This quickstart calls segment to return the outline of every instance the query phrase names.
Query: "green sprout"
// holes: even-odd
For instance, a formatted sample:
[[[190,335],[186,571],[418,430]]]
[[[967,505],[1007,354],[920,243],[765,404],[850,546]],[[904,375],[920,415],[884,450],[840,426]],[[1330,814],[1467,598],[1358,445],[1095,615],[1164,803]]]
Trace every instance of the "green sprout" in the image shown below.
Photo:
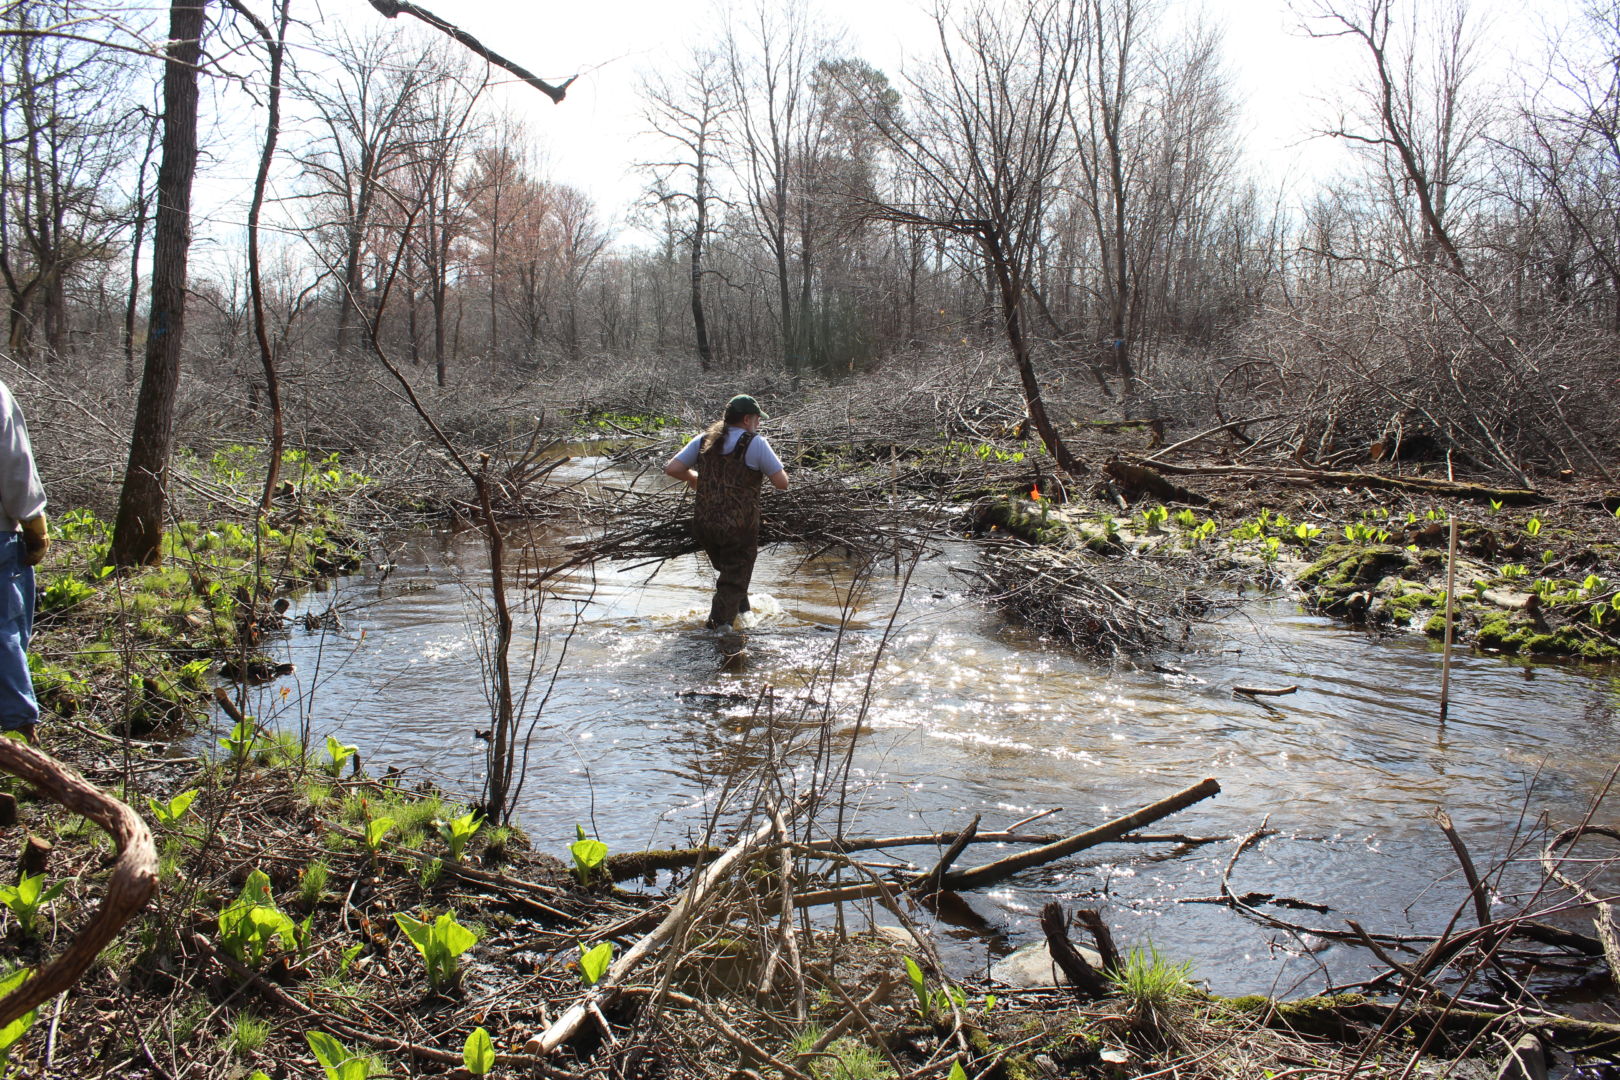
[[[472,930],[457,921],[453,912],[443,913],[431,924],[405,914],[395,914],[395,921],[423,956],[430,987],[435,990],[454,983],[459,973],[458,958],[478,942],[478,937]]]
[[[364,835],[364,843],[374,863],[378,856],[383,840],[395,826],[395,822],[393,818],[385,816],[367,820]]]
[[[357,754],[358,746],[343,744],[332,735],[327,735],[326,740],[327,751],[330,759],[326,766],[326,771],[335,778],[340,776],[347,762]]]
[[[0,902],[10,909],[17,920],[20,932],[26,939],[34,936],[36,921],[42,908],[60,895],[66,887],[66,881],[59,881],[46,886],[44,873],[32,875],[24,874],[16,886],[0,886]]]
[[[37,1008],[28,1011],[0,1028],[0,1068],[8,1067],[11,1050],[16,1043],[34,1024],[38,1015]],[[17,989],[34,974],[30,968],[20,968],[0,978],[0,997],[7,996]]]
[[[449,849],[452,861],[460,862],[466,846],[482,826],[483,820],[475,810],[448,821],[436,819],[433,824]]]
[[[576,824],[577,840],[568,847],[573,860],[576,877],[581,886],[588,886],[592,874],[604,861],[608,853],[607,846],[598,840],[589,838],[582,825]]]
[[[276,907],[270,889],[269,877],[256,867],[249,875],[239,896],[222,911],[219,917],[220,940],[227,953],[240,962],[256,965],[262,961],[271,942],[279,938],[284,948],[298,946],[298,926]]]
[[[247,760],[259,733],[256,722],[249,716],[234,725],[229,735],[218,740],[218,745],[227,751],[231,764],[240,765]]]
[[[165,802],[159,802],[156,798],[148,797],[148,804],[159,823],[174,826],[199,794],[198,790],[192,789],[178,794]]]
[[[371,1077],[385,1074],[369,1056],[351,1053],[334,1037],[319,1031],[306,1032],[306,1040],[316,1058],[326,1074],[327,1080],[367,1080]]]
[[[587,987],[595,986],[605,974],[612,962],[614,949],[612,941],[603,941],[589,948],[579,942],[579,969],[581,980]]]
[[[494,1068],[496,1056],[492,1040],[488,1032],[482,1027],[478,1027],[469,1036],[464,1045],[463,1060],[466,1071],[475,1076],[483,1076],[489,1074]]]

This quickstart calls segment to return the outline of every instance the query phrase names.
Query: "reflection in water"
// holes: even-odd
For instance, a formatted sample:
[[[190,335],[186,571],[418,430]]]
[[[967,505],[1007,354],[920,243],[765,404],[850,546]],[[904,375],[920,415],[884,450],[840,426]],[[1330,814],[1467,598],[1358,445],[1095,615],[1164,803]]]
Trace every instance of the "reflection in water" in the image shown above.
[[[958,573],[973,557],[965,546],[919,566],[903,596],[893,566],[859,580],[835,557],[802,563],[792,551],[762,555],[754,583],[781,605],[753,633],[743,669],[724,673],[702,624],[712,574],[698,556],[637,568],[601,567],[565,582],[514,651],[515,675],[531,687],[522,715],[534,726],[518,814],[537,846],[562,851],[577,821],[589,823],[614,850],[682,844],[702,835],[708,811],[740,771],[788,756],[798,783],[854,748],[847,791],[849,831],[870,834],[954,829],[978,811],[989,829],[1058,806],[1035,830],[1074,831],[1214,775],[1223,794],[1162,824],[1166,832],[1243,835],[1267,819],[1277,832],[1238,863],[1233,886],[1331,904],[1330,913],[1287,912],[1306,924],[1339,928],[1347,917],[1388,932],[1435,930],[1464,898],[1451,852],[1428,812],[1444,806],[1483,866],[1505,855],[1527,823],[1544,811],[1560,823],[1580,818],[1607,776],[1617,721],[1615,682],[1556,668],[1522,669],[1495,659],[1463,656],[1454,668],[1451,718],[1437,723],[1438,655],[1416,638],[1375,641],[1274,601],[1233,619],[1198,652],[1174,659],[1182,675],[1097,665],[1009,627],[966,597]],[[360,575],[304,602],[317,611],[338,599],[347,612],[342,633],[294,631],[286,647],[299,668],[291,683],[315,731],[359,743],[373,772],[393,764],[476,796],[484,760],[474,729],[489,726],[476,649],[482,549],[477,537],[436,534],[410,540],[387,581]],[[939,924],[958,967],[983,964],[986,923],[997,950],[1036,936],[1035,914],[1047,898],[1101,905],[1123,943],[1151,940],[1222,990],[1291,991],[1361,974],[1364,956],[1262,930],[1215,906],[1174,902],[1216,893],[1232,844],[1191,848],[1111,846],[1024,875],[1013,885],[974,894]],[[1268,704],[1232,698],[1231,684],[1300,684],[1300,693]],[[1497,889],[1503,910],[1513,909],[1530,871],[1513,867]],[[262,714],[274,714],[277,688],[265,688]]]

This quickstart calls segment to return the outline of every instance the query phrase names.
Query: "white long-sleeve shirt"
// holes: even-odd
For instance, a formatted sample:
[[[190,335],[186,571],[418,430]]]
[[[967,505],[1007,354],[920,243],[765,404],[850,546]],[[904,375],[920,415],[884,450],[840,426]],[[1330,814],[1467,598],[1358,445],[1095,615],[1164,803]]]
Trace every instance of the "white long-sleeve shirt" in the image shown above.
[[[43,512],[46,506],[46,495],[37,473],[25,422],[20,408],[8,386],[0,381],[0,534],[17,531],[21,521],[34,517]]]

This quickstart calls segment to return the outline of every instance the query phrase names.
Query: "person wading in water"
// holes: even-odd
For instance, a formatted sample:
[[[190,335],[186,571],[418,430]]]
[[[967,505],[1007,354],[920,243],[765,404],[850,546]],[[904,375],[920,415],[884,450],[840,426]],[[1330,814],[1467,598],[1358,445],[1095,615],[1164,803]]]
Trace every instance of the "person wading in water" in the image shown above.
[[[719,575],[706,627],[728,633],[739,614],[749,609],[747,593],[758,550],[761,482],[766,479],[778,490],[788,489],[788,474],[758,429],[764,416],[753,396],[737,395],[727,403],[724,418],[693,439],[664,466],[666,475],[689,484],[697,492],[693,532]]]

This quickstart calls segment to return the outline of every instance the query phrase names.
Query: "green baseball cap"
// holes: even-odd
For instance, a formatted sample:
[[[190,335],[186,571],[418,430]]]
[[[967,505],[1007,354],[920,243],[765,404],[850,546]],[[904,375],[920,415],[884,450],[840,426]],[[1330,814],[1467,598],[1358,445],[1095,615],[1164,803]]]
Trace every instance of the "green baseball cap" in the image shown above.
[[[739,394],[729,400],[726,407],[726,415],[740,417],[757,414],[763,419],[768,417],[759,406],[755,398],[746,394]]]

